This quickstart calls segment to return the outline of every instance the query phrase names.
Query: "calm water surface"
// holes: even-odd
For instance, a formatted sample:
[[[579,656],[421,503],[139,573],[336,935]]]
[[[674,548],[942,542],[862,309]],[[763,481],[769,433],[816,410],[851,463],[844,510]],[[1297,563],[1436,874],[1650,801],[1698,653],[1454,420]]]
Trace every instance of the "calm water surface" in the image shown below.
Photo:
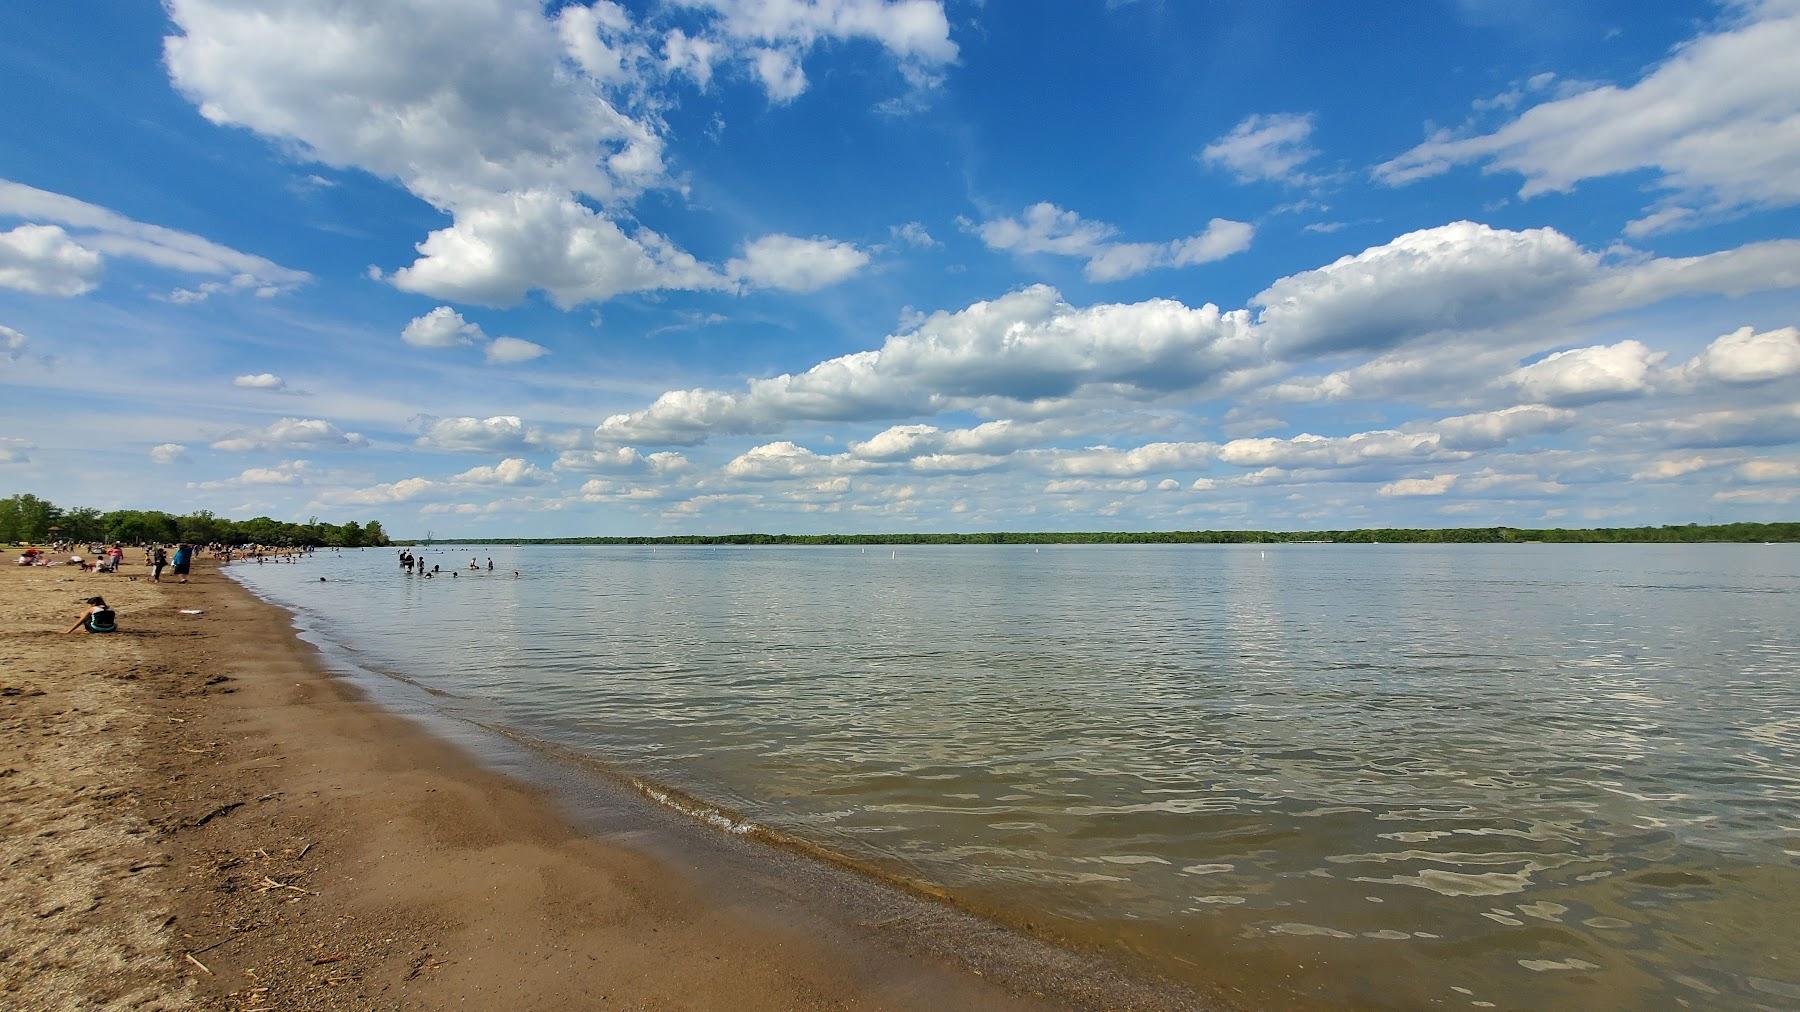
[[[1800,1007],[1800,546],[1288,546],[1169,546],[839,548],[478,548],[499,570],[448,578],[472,550],[431,549],[441,579],[404,578],[391,551],[342,552],[295,565],[234,566],[239,579],[303,614],[366,666],[406,675],[528,735],[583,750],[633,772],[892,871],[948,888],[970,905],[1073,938],[1119,947],[1177,977],[1237,985],[1264,1002],[1406,1007]]]

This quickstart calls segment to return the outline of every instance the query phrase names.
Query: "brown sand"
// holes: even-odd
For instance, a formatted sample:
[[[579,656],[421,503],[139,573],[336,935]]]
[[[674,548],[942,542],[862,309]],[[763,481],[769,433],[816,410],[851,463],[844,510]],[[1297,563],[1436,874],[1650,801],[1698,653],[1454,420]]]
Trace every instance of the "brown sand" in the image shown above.
[[[738,874],[744,855],[678,858],[631,842],[640,829],[628,804],[579,832],[542,792],[479,765],[470,755],[363,699],[295,635],[289,618],[203,563],[189,586],[83,573],[71,567],[6,568],[0,576],[0,1009],[263,1009],[872,1008],[1187,1007],[1195,999],[949,911],[789,857],[759,875]],[[120,634],[61,636],[90,594],[102,594],[120,611]]]

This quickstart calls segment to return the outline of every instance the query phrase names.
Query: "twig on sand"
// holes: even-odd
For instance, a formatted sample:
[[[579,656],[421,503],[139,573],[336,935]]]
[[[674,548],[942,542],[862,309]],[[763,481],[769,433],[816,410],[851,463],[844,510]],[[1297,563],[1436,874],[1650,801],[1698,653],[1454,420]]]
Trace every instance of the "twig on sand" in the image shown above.
[[[228,814],[245,804],[245,802],[237,801],[220,806],[207,813],[191,823],[190,828],[200,828],[214,819]]]
[[[266,893],[276,889],[287,889],[305,895],[316,895],[310,891],[289,883],[280,881],[271,877],[266,876],[255,887],[258,892]]]
[[[315,958],[311,960],[311,965],[316,966],[321,966],[339,962],[349,958],[344,955],[329,955]]]
[[[213,971],[198,959],[190,952],[183,954],[186,961],[203,971],[210,976],[213,975]]]
[[[304,859],[309,851],[316,845],[315,842],[308,842],[299,852],[293,860],[299,861]]]

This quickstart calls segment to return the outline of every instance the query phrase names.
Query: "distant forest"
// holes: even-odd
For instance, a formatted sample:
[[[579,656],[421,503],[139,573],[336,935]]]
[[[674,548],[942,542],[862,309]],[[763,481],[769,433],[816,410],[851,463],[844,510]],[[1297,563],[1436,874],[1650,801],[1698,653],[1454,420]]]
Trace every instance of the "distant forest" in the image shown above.
[[[396,545],[434,544],[455,545],[499,544],[608,545],[866,545],[1075,544],[1266,544],[1326,542],[1337,543],[1613,543],[1800,542],[1800,522],[1786,522],[1587,529],[1494,527],[1430,529],[1392,528],[1327,531],[1269,531],[1247,530],[1149,532],[1032,532],[786,535],[774,534],[685,535],[654,537],[468,538],[394,541]]]
[[[379,522],[331,524],[314,520],[301,524],[261,517],[240,521],[221,518],[205,510],[179,516],[159,511],[124,510],[104,511],[88,507],[62,507],[34,495],[20,494],[0,499],[0,544],[23,542],[38,544],[59,540],[87,543],[112,542],[134,545],[188,543],[256,544],[281,546],[346,547],[381,546],[390,543]]]

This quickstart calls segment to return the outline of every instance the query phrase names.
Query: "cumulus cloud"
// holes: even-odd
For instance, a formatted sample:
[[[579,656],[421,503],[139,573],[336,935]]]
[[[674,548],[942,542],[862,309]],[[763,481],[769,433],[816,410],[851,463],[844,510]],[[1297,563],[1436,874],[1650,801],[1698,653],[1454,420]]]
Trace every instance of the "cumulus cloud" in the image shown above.
[[[451,225],[433,232],[418,245],[419,259],[390,275],[391,284],[403,290],[463,302],[494,306],[514,305],[533,289],[544,291],[561,309],[606,300],[622,293],[676,289],[711,290],[731,288],[731,281],[650,229],[637,227],[629,235],[617,222],[567,195],[540,189],[469,200],[460,206]]]
[[[989,248],[1024,254],[1048,254],[1086,259],[1085,275],[1092,281],[1113,281],[1131,277],[1153,269],[1186,266],[1219,260],[1248,248],[1254,236],[1254,225],[1215,217],[1204,231],[1188,238],[1159,243],[1113,241],[1118,229],[1108,224],[1083,219],[1079,214],[1046,202],[1032,205],[1018,218],[998,218],[981,223],[974,229]]]
[[[1517,438],[1566,429],[1575,423],[1579,416],[1573,411],[1540,404],[1527,404],[1491,411],[1463,415],[1442,419],[1431,426],[1439,435],[1445,448],[1457,450],[1487,449],[1503,445]]]
[[[1633,85],[1600,84],[1533,106],[1491,133],[1462,137],[1445,130],[1375,169],[1376,178],[1396,186],[1470,162],[1523,176],[1522,196],[1567,191],[1583,180],[1651,170],[1677,203],[1661,206],[1638,221],[1639,235],[1693,222],[1693,207],[1790,206],[1800,200],[1800,63],[1790,56],[1800,49],[1800,11],[1792,3],[1768,1],[1734,5],[1734,20],[1681,46]]]
[[[487,345],[484,355],[488,362],[496,364],[515,364],[533,360],[548,354],[550,350],[543,346],[527,340],[506,336],[496,338]]]
[[[189,483],[190,488],[211,490],[247,486],[295,486],[307,483],[313,472],[312,464],[308,460],[298,459],[281,462],[271,467],[255,467],[246,469],[233,477],[216,481]]]
[[[1789,240],[1756,243],[1697,257],[1649,259],[1613,265],[1554,229],[1504,230],[1468,221],[1408,233],[1323,267],[1282,278],[1252,298],[1258,332],[1272,356],[1291,357],[1394,348],[1431,335],[1473,334],[1532,323],[1569,323],[1690,294],[1740,295],[1750,291],[1800,286],[1800,242]]]
[[[865,40],[877,43],[895,57],[904,76],[915,88],[935,85],[938,68],[955,60],[959,50],[949,36],[949,22],[939,0],[841,0],[773,4],[748,0],[677,0],[682,6],[708,11],[718,15],[704,34],[749,60],[772,102],[791,101],[804,91],[807,82],[799,61],[802,53],[819,42]]]
[[[418,243],[415,262],[380,276],[402,290],[482,305],[510,305],[539,289],[564,309],[630,292],[729,289],[733,282],[649,228],[625,225],[628,204],[647,190],[673,185],[663,161],[662,87],[676,74],[705,86],[721,59],[741,59],[776,101],[793,100],[807,85],[800,58],[816,42],[870,40],[890,51],[915,87],[928,85],[936,68],[956,57],[941,5],[933,0],[845,0],[775,5],[683,0],[691,25],[658,35],[609,0],[565,6],[551,16],[524,0],[473,0],[448,9],[425,0],[348,6],[328,0],[286,0],[252,10],[224,0],[171,0],[167,8],[178,32],[164,41],[171,81],[215,124],[246,127],[324,165],[360,168],[396,182],[453,219]],[[861,251],[838,245],[794,251],[786,264],[765,264],[747,250],[746,271],[772,284],[806,291],[847,275]]]
[[[956,311],[932,313],[915,330],[890,336],[879,350],[860,352],[822,362],[803,373],[752,380],[741,394],[702,389],[666,392],[645,410],[609,416],[595,431],[597,441],[608,444],[693,444],[717,433],[766,433],[798,419],[848,421],[933,413],[952,402],[987,397],[1026,400],[1066,396],[1090,383],[1154,391],[1179,390],[1208,378],[1253,352],[1248,322],[1243,313],[1224,314],[1211,304],[1197,309],[1169,300],[1075,309],[1048,286],[1035,286]]]
[[[853,421],[924,416],[960,408],[1003,409],[1022,404],[1047,411],[1085,395],[1145,398],[1221,384],[1233,377],[1254,380],[1278,364],[1357,350],[1400,348],[1436,334],[1463,342],[1422,365],[1417,356],[1366,365],[1387,375],[1363,377],[1372,383],[1428,380],[1441,370],[1504,357],[1472,345],[1484,334],[1575,322],[1684,295],[1730,294],[1800,285],[1800,241],[1758,243],[1697,257],[1652,259],[1612,266],[1555,230],[1508,231],[1463,221],[1406,235],[1318,269],[1281,278],[1251,300],[1256,311],[1187,306],[1168,299],[1075,308],[1049,286],[1034,286],[952,312],[935,312],[907,331],[888,336],[879,348],[823,361],[803,372],[750,381],[744,391],[669,390],[645,409],[613,415],[596,428],[596,440],[609,445],[695,444],[715,434],[769,434],[797,421]],[[1297,382],[1283,394],[1306,400],[1349,394],[1351,375]]]
[[[24,333],[0,324],[0,362],[8,363],[18,361],[22,356],[29,341]]]
[[[358,433],[343,431],[328,421],[317,419],[282,418],[262,429],[238,433],[211,443],[213,449],[229,452],[242,452],[293,447],[338,448],[366,446],[368,441]]]
[[[171,443],[162,443],[151,448],[148,455],[154,464],[164,465],[177,463],[186,459],[187,448],[183,444]]]
[[[234,378],[233,385],[238,388],[247,389],[273,391],[284,391],[287,387],[286,381],[274,373],[266,373],[240,375]]]
[[[85,294],[96,288],[103,268],[101,256],[73,241],[59,226],[26,224],[0,234],[0,285],[33,294],[67,298]]]
[[[1738,385],[1760,383],[1800,374],[1800,328],[1787,327],[1757,333],[1747,326],[1715,339],[1698,355],[1681,368],[1682,377],[1691,381]]]
[[[660,475],[673,474],[690,468],[690,462],[682,453],[666,451],[644,454],[634,447],[622,446],[596,450],[568,450],[559,454],[553,466],[557,470],[618,474],[656,473]]]
[[[869,254],[850,243],[821,238],[800,238],[784,235],[766,235],[748,244],[740,256],[729,261],[725,269],[732,276],[752,286],[802,292],[810,292],[841,282],[861,270],[870,260]]]
[[[817,477],[834,473],[844,468],[857,466],[852,460],[842,456],[823,456],[789,441],[780,441],[757,446],[736,457],[725,465],[722,473],[731,478],[760,481]]]
[[[245,290],[270,296],[310,280],[310,275],[181,231],[139,222],[111,210],[71,197],[0,179],[0,215],[21,218],[31,223],[0,235],[0,284],[25,287],[7,279],[12,271],[38,271],[37,282],[46,283],[43,272],[50,271],[63,280],[49,283],[50,290],[23,289],[41,294],[78,295],[95,288],[105,256],[133,259],[182,273],[226,277],[230,281],[214,285],[206,291]]]
[[[1314,180],[1296,170],[1319,153],[1308,143],[1314,126],[1312,114],[1252,114],[1240,122],[1229,132],[1205,147],[1199,156],[1201,163],[1229,171],[1241,182],[1272,181],[1305,185]]]
[[[1232,440],[1217,449],[1219,461],[1236,466],[1290,468],[1298,467],[1339,468],[1374,463],[1388,463],[1432,459],[1442,456],[1441,439],[1437,433],[1380,430],[1335,437],[1305,433],[1286,438],[1263,437]]]
[[[487,338],[479,326],[464,319],[460,313],[448,306],[440,306],[411,320],[402,331],[402,340],[409,345],[426,348],[445,348],[469,345]]]
[[[0,437],[0,464],[22,464],[30,462],[30,452],[35,450],[36,446],[23,439],[8,437]]]
[[[1652,382],[1652,370],[1666,357],[1633,339],[1611,345],[1586,347],[1553,353],[1539,361],[1514,371],[1507,379],[1531,400],[1551,404],[1581,404],[1644,393]]]
[[[495,465],[476,466],[455,475],[448,479],[451,483],[476,486],[514,486],[546,484],[555,481],[552,475],[521,458],[514,457],[504,459]]]
[[[456,451],[513,450],[525,448],[536,441],[534,434],[529,432],[519,416],[492,416],[484,419],[467,416],[428,420],[423,432],[416,440],[417,445],[441,450]]]
[[[1033,456],[1034,463],[1051,473],[1078,476],[1125,477],[1177,470],[1192,470],[1210,464],[1217,449],[1214,444],[1201,442],[1157,442],[1126,450],[1102,446],[1075,450],[1038,450]]]
[[[1378,494],[1385,497],[1443,496],[1458,481],[1457,474],[1440,474],[1427,478],[1402,479],[1382,485],[1378,490]]]
[[[1777,446],[1800,440],[1800,402],[1761,407],[1718,410],[1629,423],[1613,429],[1608,435],[1620,438],[1649,440],[1673,448],[1712,448]]]

